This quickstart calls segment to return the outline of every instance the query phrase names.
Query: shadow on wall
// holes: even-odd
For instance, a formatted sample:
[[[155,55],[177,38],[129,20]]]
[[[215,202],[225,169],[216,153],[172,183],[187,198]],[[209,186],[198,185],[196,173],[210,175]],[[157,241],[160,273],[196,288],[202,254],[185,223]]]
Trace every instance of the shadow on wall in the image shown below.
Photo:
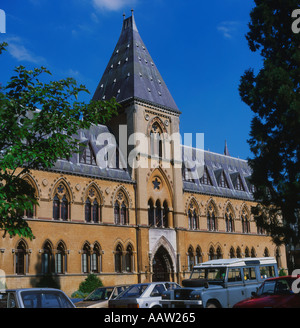
[[[36,275],[35,276],[31,278],[30,282],[32,287],[49,288],[54,288],[61,289],[60,278],[55,272],[55,267],[54,256],[50,253],[45,252],[37,256],[37,260],[35,268]]]

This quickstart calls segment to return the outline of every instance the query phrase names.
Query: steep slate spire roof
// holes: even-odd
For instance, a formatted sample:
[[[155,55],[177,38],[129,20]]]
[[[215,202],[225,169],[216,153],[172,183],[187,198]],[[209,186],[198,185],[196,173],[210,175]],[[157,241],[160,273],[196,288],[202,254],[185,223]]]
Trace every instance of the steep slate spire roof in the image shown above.
[[[93,97],[93,100],[108,100],[114,97],[120,103],[134,98],[155,105],[161,106],[179,114],[180,112],[159,72],[142,40],[137,29],[133,13],[132,16],[123,20],[123,26],[119,40]]]

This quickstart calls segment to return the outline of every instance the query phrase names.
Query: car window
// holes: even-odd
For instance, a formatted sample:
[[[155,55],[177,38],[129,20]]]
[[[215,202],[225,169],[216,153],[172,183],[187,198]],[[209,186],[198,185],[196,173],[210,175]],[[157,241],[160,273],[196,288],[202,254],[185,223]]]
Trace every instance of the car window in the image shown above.
[[[134,285],[130,286],[127,290],[120,295],[120,298],[132,298],[141,296],[145,290],[148,286],[147,284],[145,285]]]
[[[260,295],[270,295],[274,294],[275,290],[276,281],[265,281],[259,289],[257,294]]]
[[[260,266],[260,274],[262,279],[268,278],[275,277],[275,270],[274,266]]]
[[[7,308],[8,293],[1,293],[0,296],[0,308]]]
[[[69,300],[61,293],[53,291],[23,291],[25,292],[21,292],[21,297],[25,308],[71,308],[73,307]]]
[[[105,300],[109,299],[110,296],[113,291],[113,288],[111,288],[107,287],[109,288],[98,288],[95,290],[89,295],[85,298],[85,301],[94,301]]]
[[[230,268],[228,271],[228,282],[233,282],[242,281],[241,272],[240,268]]]
[[[15,294],[11,292],[8,295],[8,302],[7,307],[10,308],[17,308],[16,300],[15,298]]]
[[[287,281],[288,280],[282,279],[281,280],[277,280],[275,289],[275,293],[277,294],[290,293],[291,291],[290,287]]]
[[[150,297],[154,297],[161,296],[161,295],[165,290],[165,288],[163,284],[157,284],[153,289],[153,290],[150,295]]]
[[[181,287],[175,283],[166,283],[165,286],[167,290],[171,290],[176,289]]]
[[[246,281],[256,280],[256,276],[255,267],[246,267],[248,268],[243,268],[244,278],[245,282]]]

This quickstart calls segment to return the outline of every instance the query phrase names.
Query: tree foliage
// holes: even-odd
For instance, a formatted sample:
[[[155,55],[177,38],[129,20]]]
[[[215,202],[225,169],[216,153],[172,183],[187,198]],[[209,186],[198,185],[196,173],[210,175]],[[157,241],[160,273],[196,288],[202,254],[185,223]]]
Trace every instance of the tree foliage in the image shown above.
[[[256,188],[254,195],[259,204],[252,210],[258,225],[266,230],[272,237],[275,244],[290,243],[296,245],[299,241],[300,179],[300,43],[300,34],[293,33],[292,28],[293,19],[292,12],[299,7],[299,0],[255,0],[255,6],[250,15],[249,31],[246,37],[251,51],[260,53],[263,60],[263,66],[256,75],[253,69],[248,69],[242,77],[239,89],[242,100],[250,107],[254,114],[251,124],[251,129],[249,143],[254,158],[249,159],[249,164],[253,171],[251,181]]]
[[[105,124],[113,115],[117,114],[118,105],[114,98],[110,101],[93,101],[86,103],[78,101],[78,95],[83,92],[89,92],[84,85],[78,85],[74,79],[68,78],[57,81],[44,82],[51,73],[44,67],[27,70],[24,66],[20,66],[15,69],[15,74],[5,86],[0,86],[0,230],[12,236],[17,234],[24,237],[33,238],[32,231],[28,225],[27,221],[23,219],[25,210],[32,210],[34,205],[38,205],[33,189],[26,180],[22,178],[24,174],[34,169],[50,169],[59,158],[69,158],[71,154],[79,151],[78,142],[75,136],[79,129],[87,129],[93,124]],[[3,42],[0,46],[0,55],[8,45]]]

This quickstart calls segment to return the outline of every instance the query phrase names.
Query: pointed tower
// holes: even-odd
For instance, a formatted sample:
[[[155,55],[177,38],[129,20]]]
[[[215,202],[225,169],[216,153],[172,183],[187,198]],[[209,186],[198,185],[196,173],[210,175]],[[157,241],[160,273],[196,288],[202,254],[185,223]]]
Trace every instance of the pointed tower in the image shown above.
[[[164,81],[139,34],[133,14],[132,16],[124,20],[120,37],[95,93],[93,97],[94,100],[108,100],[114,97],[121,105],[135,99],[147,103],[152,104],[179,114],[179,110]]]
[[[179,135],[179,120],[180,112],[163,79],[139,34],[133,15],[124,20],[121,35],[94,95],[93,100],[108,100],[114,97],[122,105],[117,116],[112,119],[107,125],[115,136],[124,156],[128,158],[133,153],[132,157],[140,163],[132,167],[129,159],[128,169],[136,186],[135,191],[136,223],[137,229],[138,267],[142,270],[146,267],[150,267],[153,272],[159,271],[154,265],[160,258],[168,259],[166,265],[174,277],[177,271],[177,237],[175,227],[184,227],[183,190],[180,145],[172,139],[174,135]],[[125,126],[127,133],[127,139],[119,136],[119,129],[121,125]],[[137,150],[136,145],[141,144],[139,140],[140,136],[145,137],[142,146]],[[154,143],[152,135],[159,135],[159,143]],[[128,154],[124,154],[124,143],[126,144]],[[153,279],[162,279],[157,275],[153,275]]]

